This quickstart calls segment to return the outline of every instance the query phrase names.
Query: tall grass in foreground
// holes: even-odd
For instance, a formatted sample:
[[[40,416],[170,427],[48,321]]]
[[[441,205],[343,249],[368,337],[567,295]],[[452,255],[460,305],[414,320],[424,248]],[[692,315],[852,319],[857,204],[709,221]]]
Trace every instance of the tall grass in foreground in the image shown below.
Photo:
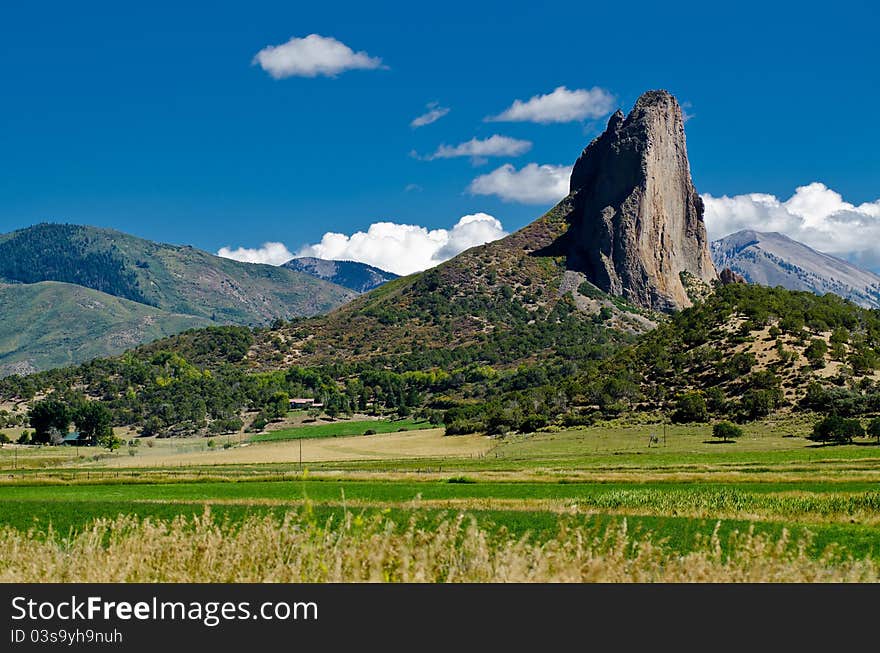
[[[601,534],[563,525],[555,538],[541,543],[490,533],[462,514],[429,529],[419,527],[415,517],[403,528],[382,514],[369,518],[347,513],[341,522],[317,523],[307,510],[282,517],[255,516],[237,524],[219,523],[208,512],[195,518],[178,517],[172,520],[140,519],[130,516],[96,520],[81,532],[66,537],[51,531],[43,538],[8,527],[0,530],[0,582],[827,582],[876,582],[880,577],[878,566],[873,560],[855,560],[830,551],[816,560],[806,554],[807,542],[793,542],[785,531],[778,540],[750,532],[737,533],[723,546],[716,532],[706,535],[693,552],[679,555],[646,536],[635,537],[624,523]]]

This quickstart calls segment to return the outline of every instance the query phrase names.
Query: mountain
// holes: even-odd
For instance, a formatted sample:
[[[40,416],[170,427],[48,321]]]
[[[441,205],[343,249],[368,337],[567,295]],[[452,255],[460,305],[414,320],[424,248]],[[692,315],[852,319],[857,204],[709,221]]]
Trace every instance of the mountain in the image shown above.
[[[446,424],[447,433],[529,433],[546,426],[569,427],[636,411],[647,421],[754,420],[778,411],[806,408],[850,416],[876,414],[880,399],[880,312],[865,309],[831,293],[823,295],[743,283],[735,270],[725,271],[721,280],[709,260],[701,207],[690,183],[678,104],[666,93],[652,92],[640,98],[629,117],[612,116],[608,130],[587,148],[572,173],[571,193],[541,217],[508,237],[470,249],[431,269],[388,282],[325,315],[278,322],[261,329],[234,326],[194,329],[132,349],[124,355],[28,376],[0,378],[0,399],[33,402],[51,390],[70,403],[86,397],[105,402],[117,423],[135,426],[144,434],[219,433],[241,418],[258,431],[279,412],[279,396],[319,397],[329,415],[371,411],[379,414],[418,415]],[[591,233],[608,236],[608,242],[588,240]]]
[[[121,352],[132,347],[188,329],[208,326],[211,322],[207,318],[176,314],[73,284],[54,282],[40,282],[31,284],[0,284],[0,375],[21,374],[78,363],[98,357]]]
[[[569,184],[573,205],[568,253],[569,265],[586,273],[588,279],[604,291],[622,297],[639,306],[664,311],[684,308],[691,304],[688,285],[708,285],[718,277],[707,248],[708,240],[703,219],[703,204],[691,180],[681,108],[673,96],[664,91],[651,91],[641,95],[628,117],[618,111],[612,116],[604,133],[591,142],[575,163]]]
[[[764,233],[748,230],[743,230],[711,243],[712,258],[719,269],[726,267],[743,276],[748,282],[768,286],[781,286],[787,289],[809,291],[817,294],[834,293],[864,307],[880,308],[880,276],[857,267],[841,259],[819,252],[780,233]]]
[[[666,311],[691,305],[690,295],[708,292],[717,275],[709,254],[701,201],[691,183],[680,106],[665,90],[644,93],[626,119],[619,111],[609,121],[608,128],[585,149],[571,172],[571,193],[543,216],[508,237],[468,250],[428,271],[391,281],[325,316],[292,325],[282,333],[257,337],[251,357],[255,364],[283,365],[328,363],[341,358],[348,360],[419,358],[426,361],[465,354],[449,350],[463,347],[475,357],[488,356],[511,363],[539,359],[559,350],[560,344],[578,337],[595,341],[621,338],[620,333],[641,333],[656,326],[658,310]],[[568,325],[568,333],[560,333],[560,323]]]
[[[108,229],[62,224],[42,224],[0,236],[0,376],[84,362],[96,357],[118,354],[129,348],[191,328],[225,324],[262,325],[279,318],[288,319],[325,312],[356,296],[353,290],[286,268],[236,262],[189,247],[156,243]]]
[[[240,262],[215,256],[192,247],[156,243],[109,229],[63,224],[41,224],[0,236],[0,281],[24,283],[55,281],[76,284],[170,312],[206,318],[220,324],[266,324],[277,318],[288,319],[325,312],[351,299],[356,294],[347,289],[286,268]]]
[[[359,293],[365,293],[400,276],[360,262],[327,260],[313,257],[299,257],[284,263],[282,267],[307,274],[353,290]]]

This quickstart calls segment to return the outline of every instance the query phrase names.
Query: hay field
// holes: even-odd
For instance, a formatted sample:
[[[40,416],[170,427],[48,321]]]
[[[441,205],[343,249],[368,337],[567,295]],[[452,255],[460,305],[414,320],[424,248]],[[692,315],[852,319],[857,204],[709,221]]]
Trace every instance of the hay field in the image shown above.
[[[494,443],[485,436],[475,435],[446,437],[442,428],[435,428],[375,435],[276,441],[238,444],[237,436],[216,438],[216,446],[208,448],[204,438],[184,443],[171,440],[157,441],[153,447],[140,446],[135,456],[122,454],[97,461],[94,465],[115,468],[133,468],[286,463],[298,465],[301,459],[303,463],[347,461],[377,461],[393,459],[415,459],[429,457],[443,457],[452,459],[460,457],[477,458],[490,450]],[[227,449],[222,446],[227,441],[235,445]]]

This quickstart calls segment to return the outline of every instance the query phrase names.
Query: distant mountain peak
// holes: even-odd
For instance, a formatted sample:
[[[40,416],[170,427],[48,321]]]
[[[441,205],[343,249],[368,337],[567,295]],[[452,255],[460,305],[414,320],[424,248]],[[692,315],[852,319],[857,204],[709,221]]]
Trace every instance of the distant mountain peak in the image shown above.
[[[834,293],[865,307],[880,308],[880,276],[841,259],[815,250],[779,232],[760,232],[752,230],[742,230],[713,242],[711,246],[712,257],[718,268],[728,268],[741,275],[749,282],[769,286],[780,286],[792,290],[806,290],[817,294]]]
[[[361,293],[367,292],[387,282],[400,277],[398,275],[364,263],[345,260],[330,260],[313,257],[297,257],[285,263],[283,267],[310,275],[325,280]]]

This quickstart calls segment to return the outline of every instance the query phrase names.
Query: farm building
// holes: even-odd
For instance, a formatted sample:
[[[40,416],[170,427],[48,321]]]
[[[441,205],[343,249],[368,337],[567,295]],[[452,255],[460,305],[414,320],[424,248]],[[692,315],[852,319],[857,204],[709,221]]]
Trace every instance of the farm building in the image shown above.
[[[63,436],[62,443],[63,445],[76,446],[90,446],[92,443],[89,438],[77,431],[73,431]]]
[[[290,398],[289,403],[290,409],[304,409],[323,406],[324,405],[313,398]]]

